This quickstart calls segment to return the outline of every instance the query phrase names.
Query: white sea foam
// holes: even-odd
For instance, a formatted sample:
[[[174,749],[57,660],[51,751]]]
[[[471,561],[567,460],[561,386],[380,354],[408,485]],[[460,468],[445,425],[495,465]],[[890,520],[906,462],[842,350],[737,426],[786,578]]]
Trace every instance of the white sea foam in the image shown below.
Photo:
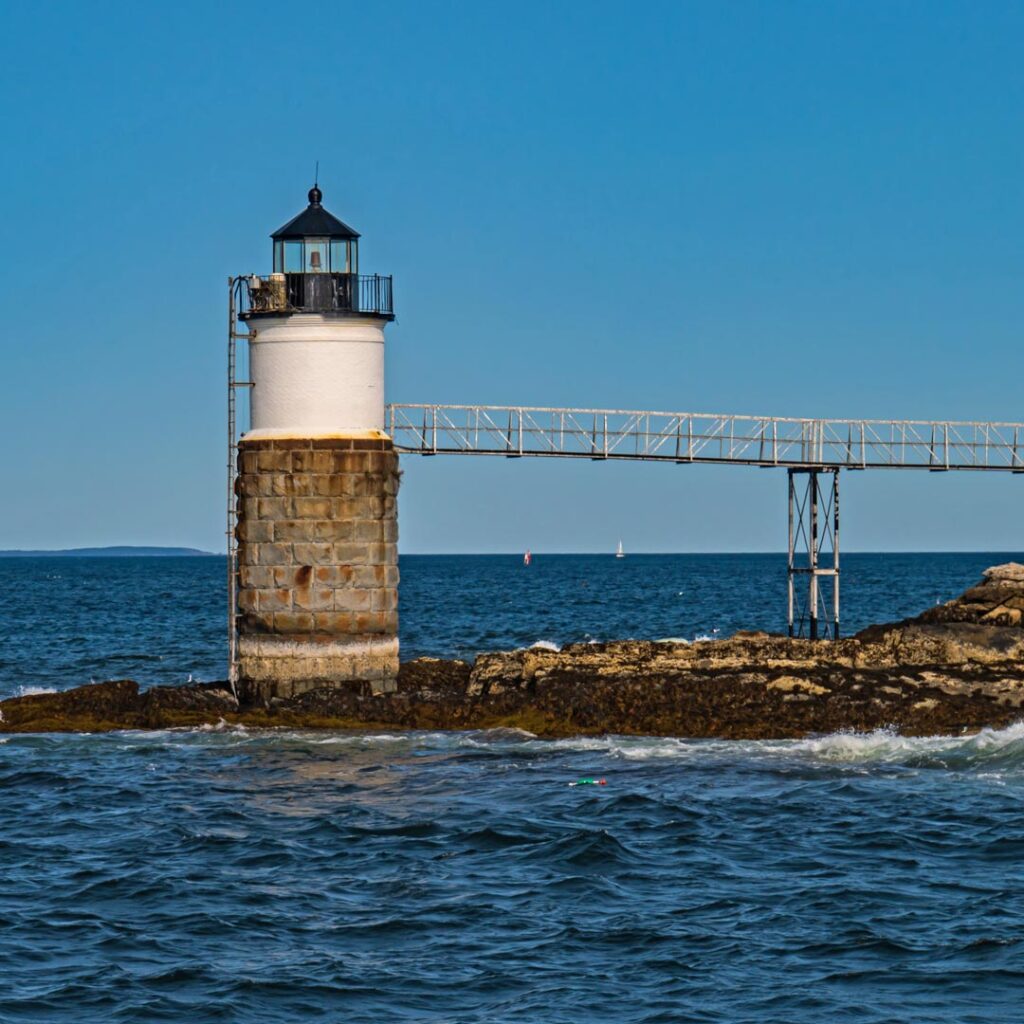
[[[386,743],[390,744],[408,742],[410,737],[409,734],[390,734],[385,733],[381,734],[362,735],[355,738],[363,745],[371,745],[375,743]]]
[[[794,741],[787,751],[826,761],[841,762],[910,763],[946,763],[952,766],[967,766],[980,762],[1004,761],[1024,764],[1024,721],[1001,729],[986,728],[974,734],[958,736],[941,735],[921,737],[907,737],[890,730],[878,730],[868,733],[837,733],[818,738]]]
[[[549,651],[558,652],[561,650],[561,645],[551,641],[545,640],[537,640],[531,645],[529,649],[545,650]]]
[[[336,733],[320,734],[310,731],[288,731],[277,735],[317,745],[368,746],[379,744],[391,745],[413,741],[423,742],[430,735],[416,732],[391,734],[385,733]]]
[[[941,770],[971,773],[974,778],[1016,778],[1024,775],[1024,721],[1002,729],[985,729],[973,735],[908,737],[887,729],[864,733],[843,732],[799,740],[731,740],[611,735],[573,737],[555,740],[540,739],[524,730],[426,731],[363,733],[264,729],[248,730],[222,721],[214,725],[150,733],[135,731],[120,734],[136,740],[184,740],[183,733],[192,733],[193,740],[184,743],[189,746],[204,735],[240,745],[286,742],[367,750],[409,749],[441,753],[463,749],[487,749],[515,756],[515,752],[587,754],[623,762],[768,762],[843,767],[893,767],[916,770]]]
[[[222,716],[216,724],[206,723],[195,727],[195,731],[201,732],[232,733],[246,734],[249,730],[245,725],[238,723],[228,723]]]
[[[847,765],[901,765],[914,768],[943,768],[952,770],[997,769],[1002,773],[1009,769],[1024,769],[1024,721],[1002,729],[984,729],[974,735],[907,737],[890,730],[878,730],[868,733],[844,732],[800,740],[700,740],[665,737],[632,737],[620,736],[580,737],[551,741],[537,740],[530,746],[537,749],[547,747],[577,752],[602,752],[611,757],[628,761],[665,760],[705,760],[709,758],[793,760],[822,764]]]
[[[22,685],[17,688],[15,695],[20,697],[45,694],[49,694],[58,692],[56,688],[30,685]]]
[[[666,737],[640,737],[609,736],[605,737],[584,737],[553,741],[553,744],[564,749],[583,752],[592,751],[603,751],[613,757],[628,760],[678,759],[700,757],[707,752],[707,742]]]
[[[528,731],[513,727],[496,727],[475,733],[468,733],[460,735],[458,745],[476,748],[489,748],[500,744],[511,743],[518,744],[537,740],[537,735]]]

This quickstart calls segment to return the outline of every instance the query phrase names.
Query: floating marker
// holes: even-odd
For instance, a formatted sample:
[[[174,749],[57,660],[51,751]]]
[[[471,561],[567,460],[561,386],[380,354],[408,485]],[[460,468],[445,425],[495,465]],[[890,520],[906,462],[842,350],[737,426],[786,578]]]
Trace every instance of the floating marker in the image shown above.
[[[598,779],[589,777],[584,777],[574,782],[570,782],[569,786],[596,785],[605,786],[607,781],[603,778]]]

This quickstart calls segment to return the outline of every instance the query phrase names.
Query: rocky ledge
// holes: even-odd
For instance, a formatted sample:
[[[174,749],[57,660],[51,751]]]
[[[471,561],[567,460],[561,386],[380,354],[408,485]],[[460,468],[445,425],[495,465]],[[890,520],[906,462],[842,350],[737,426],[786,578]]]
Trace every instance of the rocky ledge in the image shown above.
[[[957,599],[902,622],[872,627],[840,642],[794,640],[764,633],[739,633],[727,639],[692,644],[630,641],[482,654],[472,663],[424,658],[402,664],[397,693],[375,696],[361,689],[321,689],[269,706],[240,706],[224,683],[152,688],[144,692],[131,680],[93,684],[58,693],[19,697],[0,702],[0,732],[100,731],[124,728],[169,728],[226,722],[255,727],[378,729],[479,729],[513,726],[546,737],[609,733],[731,738],[782,738],[845,730],[869,730],[888,727],[913,736],[1005,726],[1024,716],[1024,566],[1012,563],[988,569],[982,581]]]

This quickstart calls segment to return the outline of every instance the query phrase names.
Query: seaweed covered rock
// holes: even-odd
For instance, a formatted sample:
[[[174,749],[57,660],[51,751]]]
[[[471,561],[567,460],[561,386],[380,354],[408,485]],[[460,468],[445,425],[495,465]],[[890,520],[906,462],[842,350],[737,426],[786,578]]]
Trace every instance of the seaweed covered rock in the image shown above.
[[[141,692],[136,681],[120,680],[79,686],[65,691],[21,696],[0,702],[0,731],[13,732],[79,731],[88,732],[122,728],[159,728],[168,725],[189,725],[217,721],[217,716],[238,711],[238,704],[225,684],[190,684],[178,687],[160,686]]]
[[[239,710],[239,703],[226,683],[199,683],[177,687],[167,686],[154,687],[144,692],[140,698],[141,711],[147,725],[158,727],[173,716],[176,724],[188,724],[189,716],[196,716],[197,722],[209,722],[213,716],[232,714]]]
[[[130,680],[118,680],[80,686],[63,692],[41,693],[12,698],[0,702],[0,729],[7,732],[30,731],[100,731],[137,724],[141,704],[138,684]]]

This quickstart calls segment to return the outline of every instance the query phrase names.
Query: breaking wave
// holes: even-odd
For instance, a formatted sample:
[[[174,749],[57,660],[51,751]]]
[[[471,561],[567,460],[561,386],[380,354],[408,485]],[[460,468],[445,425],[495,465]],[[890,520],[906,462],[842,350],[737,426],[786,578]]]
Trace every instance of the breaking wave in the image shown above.
[[[1001,767],[1024,767],[1024,721],[1001,729],[985,728],[976,733],[954,736],[907,737],[890,730],[881,730],[868,733],[840,733],[795,742],[792,750],[809,757],[833,762],[903,764],[913,767],[934,767],[958,769],[997,765]]]
[[[19,685],[10,696],[17,697],[22,697],[54,693],[58,692],[55,687],[28,685]]]
[[[785,767],[794,765],[877,768],[933,769],[960,772],[1024,773],[1024,721],[1002,729],[984,729],[973,734],[908,737],[888,729],[865,733],[843,732],[796,740],[729,740],[613,735],[545,739],[518,728],[458,731],[356,732],[250,728],[221,721],[216,724],[151,732],[130,730],[112,734],[129,743],[197,746],[326,749],[436,756],[481,755],[537,758],[582,755],[599,759],[612,772],[614,763],[685,762],[694,766],[720,764]]]
[[[569,750],[600,752],[628,761],[677,759],[689,761],[720,757],[736,760],[786,760],[835,765],[899,765],[910,768],[929,768],[964,770],[989,768],[1024,769],[1024,721],[1002,729],[984,729],[976,733],[957,736],[944,735],[908,737],[891,730],[878,730],[867,733],[843,732],[799,740],[700,740],[654,737],[583,737],[552,741],[552,745]]]
[[[541,639],[536,641],[530,645],[529,649],[534,650],[545,650],[555,652],[561,651],[561,645],[555,642]]]

